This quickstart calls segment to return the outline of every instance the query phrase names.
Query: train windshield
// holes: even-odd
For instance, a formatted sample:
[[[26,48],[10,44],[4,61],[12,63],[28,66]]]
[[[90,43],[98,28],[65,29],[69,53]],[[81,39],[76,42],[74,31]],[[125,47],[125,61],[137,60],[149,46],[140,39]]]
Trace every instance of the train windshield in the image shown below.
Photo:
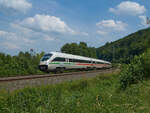
[[[41,61],[46,61],[51,58],[52,54],[45,54],[41,59]]]

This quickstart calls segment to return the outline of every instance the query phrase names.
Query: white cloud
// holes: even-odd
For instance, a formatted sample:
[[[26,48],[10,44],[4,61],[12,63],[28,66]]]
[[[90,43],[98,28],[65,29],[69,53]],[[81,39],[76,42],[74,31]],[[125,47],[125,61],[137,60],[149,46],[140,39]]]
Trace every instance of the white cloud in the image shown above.
[[[121,2],[118,6],[117,4],[116,8],[110,8],[109,11],[116,14],[122,14],[133,15],[136,16],[134,15],[139,15],[145,13],[146,9],[144,6],[145,5],[140,5],[139,3],[130,1],[125,1]]]
[[[36,14],[35,16],[26,18],[23,20],[18,20],[10,24],[12,28],[17,29],[24,33],[24,34],[28,34],[31,35],[29,34],[41,33],[52,36],[52,34],[58,33],[62,35],[73,35],[86,36],[90,35],[86,32],[84,32],[72,29],[66,22],[62,20],[58,17],[48,15],[44,15]]]
[[[48,41],[52,41],[56,38],[46,35],[44,36],[44,40]]]
[[[4,31],[0,31],[0,36],[3,36],[7,34],[8,33]]]
[[[6,42],[2,43],[3,46],[8,49],[19,49],[20,47],[13,43],[9,42]]]
[[[17,39],[17,35],[16,34],[12,32],[8,32],[6,31],[0,30],[0,38],[4,38],[10,40],[16,40]]]
[[[96,24],[98,28],[99,27],[101,29],[108,29],[118,31],[122,31],[126,30],[126,28],[127,24],[122,22],[122,21],[106,20],[103,20],[101,21]]]
[[[25,12],[32,7],[32,4],[28,2],[26,1],[28,0],[0,0],[0,5],[7,8],[11,8],[17,10],[18,11]]]
[[[127,24],[121,21],[109,20],[103,20],[99,22],[95,25],[98,27],[97,34],[105,36],[105,35],[109,35],[109,33],[112,33],[117,32],[117,33],[121,32],[126,31],[126,27],[129,26]]]
[[[81,32],[80,34],[84,36],[88,36],[90,35],[86,32]]]
[[[63,21],[58,17],[46,15],[40,15],[38,14],[33,17],[29,17],[23,20],[24,21],[16,22],[16,24],[19,24],[21,26],[34,30],[41,32],[41,31],[44,32],[53,32],[62,33],[75,34],[75,31],[72,29]]]
[[[27,38],[24,38],[22,39],[25,43],[32,44],[36,41],[32,40],[31,40]]]
[[[8,49],[19,49],[24,46],[28,46],[33,44],[33,43],[36,41],[29,38],[31,37],[25,37],[25,34],[24,36],[22,32],[22,35],[18,33],[14,32],[11,32],[0,30],[0,39],[2,39],[1,45],[5,48]]]
[[[3,48],[12,49],[10,48],[17,49],[22,49],[30,47],[34,47],[40,43],[43,42],[55,42],[59,41],[54,37],[65,37],[69,35],[70,38],[70,35],[88,36],[88,33],[85,32],[75,31],[69,27],[66,23],[59,18],[54,16],[44,15],[35,15],[34,17],[30,17],[23,20],[22,21],[18,20],[12,23],[10,23],[10,29],[11,31],[0,30],[0,37],[1,45]],[[3,47],[2,45],[3,42]]]
[[[23,27],[17,24],[11,23],[10,26],[12,30],[13,28],[13,31],[17,33],[17,34],[25,37],[32,38],[32,37],[35,33],[33,30],[25,27]]]
[[[141,19],[141,24],[145,26],[147,26],[147,17],[145,16],[139,16],[139,19]]]
[[[10,24],[13,29],[15,29],[16,32],[19,31],[17,34],[22,35],[25,37],[28,37],[23,39],[25,42],[34,43],[34,41],[35,40],[41,39],[44,40],[49,41],[53,41],[55,38],[53,36],[52,37],[50,33],[45,33],[33,31],[33,30],[19,25],[17,24],[12,24],[14,23]],[[33,40],[29,40],[31,39],[35,39]]]
[[[107,35],[107,32],[99,30],[98,29],[97,34],[102,35]]]

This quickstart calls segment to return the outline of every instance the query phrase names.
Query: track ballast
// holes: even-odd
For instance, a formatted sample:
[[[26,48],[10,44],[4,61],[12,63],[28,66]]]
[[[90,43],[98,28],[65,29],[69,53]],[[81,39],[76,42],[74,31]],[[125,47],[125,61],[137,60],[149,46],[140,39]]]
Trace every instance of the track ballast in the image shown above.
[[[23,76],[10,77],[0,78],[0,82],[9,82],[14,81],[27,80],[31,80],[29,79],[33,80],[32,79],[45,78],[53,77],[66,76],[77,74],[77,75],[81,74],[92,73],[99,72],[112,71],[112,68],[108,69],[104,69],[91,71],[86,71],[74,72],[68,73],[70,72],[66,73],[52,74],[39,75],[35,75]]]

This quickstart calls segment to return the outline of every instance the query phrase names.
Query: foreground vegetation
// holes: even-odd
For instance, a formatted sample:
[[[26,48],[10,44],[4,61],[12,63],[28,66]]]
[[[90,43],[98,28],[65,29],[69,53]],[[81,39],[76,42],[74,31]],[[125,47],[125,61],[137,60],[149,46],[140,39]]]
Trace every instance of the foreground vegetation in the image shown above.
[[[150,78],[150,49],[147,50],[147,51],[142,54],[138,56],[135,56],[133,60],[132,60],[130,64],[124,65],[121,71],[120,78],[120,86],[123,90],[124,89],[130,85],[133,84],[135,84],[144,80]]]
[[[35,53],[31,48],[30,52],[20,52],[17,56],[13,56],[7,55],[3,53],[0,53],[0,77],[12,76],[23,75],[41,74],[43,73],[40,70],[39,72],[38,65],[41,57],[43,56],[44,52],[40,53],[41,54]]]
[[[107,74],[96,77],[97,78],[78,80],[80,81],[73,81],[55,85],[44,86],[35,88],[26,88],[21,90],[15,91],[10,93],[10,92],[1,91],[0,94],[0,113],[111,113],[109,112],[116,113],[146,113],[150,112],[150,107],[149,109],[150,103],[150,80],[144,81],[141,83],[136,84],[132,85],[129,87],[124,91],[119,90],[120,83],[118,81],[118,73],[113,73],[115,74]]]

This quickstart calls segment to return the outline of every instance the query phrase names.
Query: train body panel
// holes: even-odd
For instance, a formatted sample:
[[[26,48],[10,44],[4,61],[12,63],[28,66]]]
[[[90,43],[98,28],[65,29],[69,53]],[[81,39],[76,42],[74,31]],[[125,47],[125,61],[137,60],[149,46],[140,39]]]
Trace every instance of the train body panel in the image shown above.
[[[47,54],[46,54],[42,57],[40,61],[39,68],[42,71],[54,71],[58,69],[86,69],[103,68],[107,68],[111,67],[111,63],[106,61],[97,59],[91,58],[75,55],[63,53],[57,52],[51,52]]]

